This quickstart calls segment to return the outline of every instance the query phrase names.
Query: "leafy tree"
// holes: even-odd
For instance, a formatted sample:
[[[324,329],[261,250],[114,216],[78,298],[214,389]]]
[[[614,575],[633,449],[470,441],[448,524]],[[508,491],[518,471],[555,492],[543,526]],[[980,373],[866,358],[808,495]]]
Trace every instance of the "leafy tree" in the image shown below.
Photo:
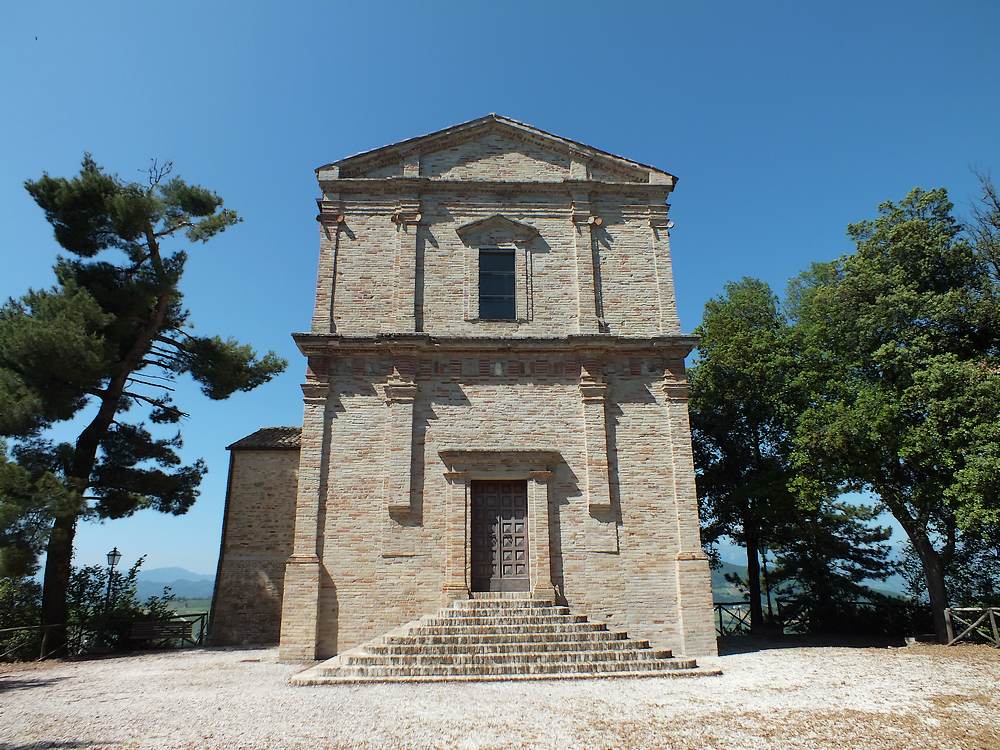
[[[774,293],[765,282],[749,278],[725,285],[725,294],[706,303],[702,324],[695,330],[700,339],[697,359],[689,374],[691,389],[690,408],[697,484],[703,522],[703,539],[709,544],[726,535],[746,548],[751,628],[758,631],[764,622],[761,600],[761,556],[780,528],[793,516],[794,499],[789,491],[791,438],[789,433],[794,423],[794,402],[791,389],[793,362],[787,339],[787,323]]]
[[[898,203],[883,203],[876,218],[851,225],[847,230],[857,250],[830,263],[816,265],[792,284],[789,299],[799,366],[799,386],[809,398],[795,431],[796,490],[802,498],[829,496],[835,491],[851,489],[867,490],[899,521],[920,560],[939,639],[945,637],[944,610],[948,603],[946,573],[953,560],[959,531],[997,522],[1000,509],[1000,363],[998,357],[1000,298],[987,255],[970,241],[955,218],[945,190],[914,190]]]
[[[68,591],[68,622],[71,627],[77,627],[89,637],[84,647],[120,650],[127,649],[131,644],[130,638],[132,626],[136,621],[144,619],[160,620],[172,618],[174,614],[171,603],[175,597],[166,586],[162,595],[149,597],[144,601],[140,601],[137,594],[138,572],[146,558],[140,557],[126,572],[110,571],[104,566],[96,565],[72,569]]]
[[[22,558],[31,547],[30,519],[45,514],[49,519],[42,606],[46,653],[58,653],[64,644],[73,542],[77,521],[82,518],[122,518],[144,508],[182,515],[195,500],[206,467],[201,460],[185,466],[178,455],[180,432],[169,438],[154,438],[142,416],[127,422],[125,416],[138,407],[151,424],[175,424],[187,415],[171,401],[172,382],[183,373],[191,376],[209,398],[220,399],[261,385],[283,369],[286,363],[271,352],[259,358],[253,349],[234,340],[194,335],[180,286],[188,254],[166,247],[182,236],[192,243],[204,242],[241,221],[216,193],[170,176],[171,165],[151,165],[146,183],[127,182],[102,170],[88,154],[78,175],[68,178],[45,176],[24,185],[53,227],[56,240],[70,254],[55,263],[56,286],[31,292],[0,307],[0,434],[19,439],[13,452],[22,471],[8,468],[0,490],[0,517],[22,518],[20,522],[5,521],[2,532],[17,540]],[[77,417],[87,406],[93,408],[73,443],[56,443],[43,439],[44,430],[57,422]],[[48,492],[55,478],[64,490]],[[36,490],[18,490],[33,483]]]
[[[946,573],[945,580],[947,590],[953,601],[964,606],[1000,606],[1000,527],[988,527],[972,532],[959,532],[952,561]],[[909,593],[916,601],[927,602],[927,592],[920,559],[911,545],[907,545],[902,556],[902,572]]]
[[[39,630],[12,630],[16,628],[33,628],[37,625],[40,612],[41,592],[41,585],[31,577],[16,575],[0,575],[0,661],[14,661],[29,654],[37,655],[40,638]]]

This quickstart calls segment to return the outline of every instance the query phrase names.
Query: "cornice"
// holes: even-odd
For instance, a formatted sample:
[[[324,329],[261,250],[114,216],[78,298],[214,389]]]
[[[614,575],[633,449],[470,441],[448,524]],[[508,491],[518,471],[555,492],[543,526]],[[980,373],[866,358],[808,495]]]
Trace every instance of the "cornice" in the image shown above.
[[[581,192],[627,194],[656,197],[664,201],[673,189],[671,184],[624,182],[597,180],[566,179],[557,181],[468,180],[441,179],[425,177],[406,177],[394,176],[385,178],[353,178],[328,180],[324,179],[319,180],[320,187],[325,194],[340,193],[342,198],[354,193],[368,193],[379,192],[392,193],[405,191],[411,194],[436,191],[442,192],[479,190],[486,191],[512,191],[516,190],[542,192],[577,193]]]
[[[436,336],[424,333],[379,334],[372,336],[348,336],[336,334],[317,334],[303,332],[291,334],[301,353],[307,356],[341,355],[354,354],[426,355],[441,352],[506,352],[517,354],[544,352],[586,354],[598,354],[612,352],[660,351],[684,357],[697,345],[698,337],[681,335],[633,336],[626,337],[603,334],[573,334],[561,337]]]

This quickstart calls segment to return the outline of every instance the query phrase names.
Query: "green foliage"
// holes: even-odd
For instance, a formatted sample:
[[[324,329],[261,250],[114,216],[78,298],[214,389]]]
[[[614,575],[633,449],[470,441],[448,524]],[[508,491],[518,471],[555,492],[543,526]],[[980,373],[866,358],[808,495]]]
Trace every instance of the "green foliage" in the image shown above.
[[[17,438],[13,462],[5,458],[0,470],[0,558],[7,567],[31,568],[47,523],[59,517],[121,518],[146,507],[173,514],[184,513],[196,499],[205,464],[200,460],[184,466],[179,458],[180,436],[156,439],[140,419],[123,419],[139,405],[153,424],[178,423],[186,414],[171,401],[171,380],[189,374],[209,397],[219,399],[260,386],[285,368],[285,362],[270,352],[260,356],[250,347],[229,339],[192,336],[180,286],[187,255],[181,248],[168,253],[163,243],[180,236],[201,243],[241,221],[214,192],[169,175],[172,166],[152,164],[147,183],[126,182],[102,169],[88,153],[78,175],[68,178],[45,176],[24,185],[52,225],[57,242],[71,254],[55,263],[56,287],[9,300],[0,310],[0,434]],[[74,443],[54,444],[41,438],[42,432],[56,422],[71,419],[92,404],[98,408]],[[65,549],[61,557],[68,566],[70,556]]]
[[[947,590],[954,606],[964,607],[981,606],[1000,606],[1000,527],[986,527],[973,532],[964,532],[959,534],[954,555],[945,575]],[[928,598],[922,563],[912,544],[904,548],[901,563],[901,570],[909,594],[914,600],[926,603]]]
[[[954,556],[957,533],[996,524],[1000,518],[1000,346],[1000,296],[987,254],[970,241],[955,218],[945,190],[914,190],[898,203],[883,203],[876,218],[849,226],[857,252],[812,269],[793,282],[789,295],[795,347],[799,355],[798,384],[807,401],[795,431],[795,488],[801,497],[813,497],[847,489],[870,491],[901,523],[921,560],[939,636],[944,632],[943,610],[948,600],[944,577]]]
[[[114,353],[104,336],[104,329],[112,319],[86,289],[71,283],[47,291],[31,291],[18,300],[10,300],[0,308],[0,433],[7,435],[31,435],[55,421],[69,419],[84,406],[90,393],[97,389],[114,359]]]
[[[33,472],[18,463],[9,460],[5,450],[0,446],[0,576],[20,577],[33,574],[37,567],[37,556],[44,546],[48,534],[52,511],[74,502],[74,496],[54,474],[43,469]]]
[[[698,358],[688,374],[691,387],[690,408],[698,487],[709,540],[724,534],[741,540],[747,531],[759,536],[768,520],[776,520],[782,502],[789,500],[787,488],[787,451],[792,412],[789,386],[792,361],[787,345],[787,325],[774,294],[764,282],[747,279],[726,285],[725,295],[707,302],[702,322],[695,332],[700,338]]]
[[[109,579],[108,568],[98,565],[75,568],[72,573],[68,590],[69,624],[85,634],[85,641],[89,648],[124,650],[131,646],[130,637],[132,626],[136,621],[170,619],[173,615],[172,601],[174,597],[167,587],[161,595],[149,597],[145,602],[139,601],[137,593],[137,576],[143,562],[144,556],[125,572],[113,571],[110,576],[110,598],[108,583]]]
[[[73,535],[78,518],[122,518],[146,507],[173,514],[185,513],[195,500],[206,465],[200,460],[183,466],[178,454],[180,434],[162,440],[151,435],[143,418],[154,424],[177,424],[187,415],[170,399],[176,377],[188,375],[198,382],[206,395],[217,400],[259,386],[284,369],[286,363],[271,352],[260,356],[250,347],[229,339],[193,336],[180,285],[187,257],[185,250],[166,247],[180,237],[200,244],[242,221],[214,192],[170,175],[172,165],[151,164],[147,183],[128,182],[102,170],[88,153],[78,175],[68,178],[45,176],[24,185],[52,226],[56,240],[71,256],[55,263],[56,287],[31,292],[0,307],[0,434],[17,438],[13,456],[0,471],[0,561],[7,569],[28,570],[34,565],[45,531],[49,527],[43,619],[52,624],[65,622],[66,581],[71,563]],[[86,407],[95,407],[73,443],[53,444],[42,433],[54,423],[77,417]],[[62,631],[50,629],[51,639],[62,640]]]
[[[73,569],[70,576],[67,617],[72,641],[72,653],[79,654],[112,650],[123,651],[132,647],[130,635],[134,623],[141,620],[162,620],[174,617],[173,595],[167,587],[161,595],[148,597],[145,601],[139,600],[137,593],[137,575],[145,559],[141,558],[125,572],[113,571],[110,576],[111,582],[109,597],[109,572],[106,567],[98,565]],[[31,576],[0,576],[0,628],[33,628],[12,633],[0,633],[0,655],[7,653],[0,660],[32,659],[39,655],[41,644],[41,632],[38,628],[41,610],[41,586]]]
[[[32,628],[38,625],[40,616],[41,586],[37,581],[27,575],[0,575],[0,661],[12,661],[37,656],[40,639],[40,631],[34,630],[2,631],[15,628]]]
[[[833,500],[812,507],[799,505],[792,524],[784,526],[784,537],[775,546],[775,565],[769,576],[776,594],[783,602],[783,613],[797,620],[806,632],[827,632],[842,631],[844,618],[854,612],[858,601],[881,599],[864,584],[869,580],[883,580],[895,572],[896,567],[890,560],[891,529],[874,524],[880,512],[872,506]]]
[[[929,514],[940,524],[947,521],[937,510],[945,499],[948,513],[965,527],[997,521],[1000,480],[996,462],[1000,413],[1000,372],[997,368],[1000,299],[985,263],[961,234],[944,190],[912,191],[900,204],[883,203],[878,219],[851,225],[848,232],[857,244],[857,252],[809,272],[795,282],[793,290],[796,344],[801,354],[801,379],[811,398],[797,430],[797,463],[812,481],[869,489],[891,508],[914,520]]]
[[[774,292],[762,281],[748,278],[726,285],[725,294],[706,303],[703,320],[695,333],[701,337],[696,364],[688,371],[691,388],[690,407],[693,445],[704,540],[709,545],[723,535],[746,547],[752,620],[755,628],[761,626],[759,555],[773,541],[781,526],[791,518],[794,499],[789,491],[790,469],[789,452],[795,404],[790,387],[793,361],[788,347],[787,324]]]
[[[260,359],[250,346],[240,344],[233,339],[222,340],[218,337],[206,338],[189,338],[177,363],[177,370],[188,372],[202,387],[202,392],[211,399],[225,399],[237,391],[249,391],[270,380],[273,376],[282,372],[286,364],[282,359],[270,352]]]

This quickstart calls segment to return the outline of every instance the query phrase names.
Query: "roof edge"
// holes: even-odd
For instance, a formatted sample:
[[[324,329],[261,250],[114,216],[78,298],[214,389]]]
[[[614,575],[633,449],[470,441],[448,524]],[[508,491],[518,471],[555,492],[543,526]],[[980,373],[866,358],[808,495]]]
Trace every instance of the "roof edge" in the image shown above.
[[[355,161],[363,161],[381,152],[396,149],[401,150],[420,141],[433,138],[439,139],[492,122],[496,122],[527,131],[537,136],[557,141],[570,149],[586,156],[596,156],[624,163],[633,167],[652,171],[670,178],[676,183],[677,176],[661,168],[631,159],[542,129],[507,116],[492,113],[459,123],[434,131],[357,153],[319,166],[314,169],[315,173]]]

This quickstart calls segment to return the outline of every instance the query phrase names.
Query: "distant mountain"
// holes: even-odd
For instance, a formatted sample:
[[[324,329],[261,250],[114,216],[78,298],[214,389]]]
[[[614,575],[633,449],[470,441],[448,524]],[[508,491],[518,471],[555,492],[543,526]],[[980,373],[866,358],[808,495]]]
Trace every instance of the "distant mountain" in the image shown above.
[[[144,598],[161,595],[165,586],[169,587],[174,595],[179,598],[211,598],[214,586],[214,575],[193,572],[179,567],[165,567],[146,570],[140,569],[137,579],[137,588],[139,597]]]

